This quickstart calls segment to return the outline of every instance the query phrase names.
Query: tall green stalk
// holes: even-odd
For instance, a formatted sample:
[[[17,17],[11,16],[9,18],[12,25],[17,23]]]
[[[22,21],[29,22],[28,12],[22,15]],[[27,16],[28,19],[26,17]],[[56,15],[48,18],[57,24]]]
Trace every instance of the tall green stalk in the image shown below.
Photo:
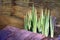
[[[27,16],[24,18],[24,25],[26,30],[30,30],[31,26],[31,22],[32,18],[31,13],[25,15]]]
[[[33,5],[32,10],[32,18],[33,28],[33,32],[36,33],[37,31],[37,13],[35,13],[35,9]]]
[[[49,32],[49,19],[50,13],[48,9],[46,9],[45,13],[47,13],[46,16],[45,28],[45,32],[46,38],[48,36]]]
[[[45,18],[43,10],[44,11],[42,8],[41,12],[42,12],[40,16],[40,20],[42,29],[42,34],[46,33],[45,32],[44,27],[45,29],[44,24],[45,19],[44,21]]]
[[[28,29],[28,24],[27,20],[28,22],[27,13],[26,16],[24,19],[24,27],[27,31]]]
[[[54,23],[52,21],[52,17],[50,17],[50,32],[52,39],[54,35]]]

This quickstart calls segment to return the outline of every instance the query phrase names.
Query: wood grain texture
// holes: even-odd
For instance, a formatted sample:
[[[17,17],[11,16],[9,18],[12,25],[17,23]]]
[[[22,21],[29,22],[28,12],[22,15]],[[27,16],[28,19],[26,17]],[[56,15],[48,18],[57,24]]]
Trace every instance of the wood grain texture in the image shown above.
[[[6,25],[7,24],[7,25],[12,25],[12,26],[15,26],[20,28],[24,28],[24,18],[26,14],[27,13],[31,11],[31,7],[22,7],[22,6],[18,6],[17,4],[16,6],[11,6],[11,5],[9,6],[8,5],[3,5],[3,7],[2,6],[0,6],[1,8],[0,8],[0,25]],[[60,11],[59,11],[60,9],[59,8],[54,9],[51,11],[51,15],[54,16],[58,18],[60,14],[59,13],[60,13]],[[40,13],[41,13],[41,7],[40,8],[36,8],[37,11],[38,17],[40,16]],[[6,16],[5,16],[6,13]],[[3,14],[1,15],[1,14]],[[59,9],[59,10],[58,9]],[[2,16],[3,15],[3,16]],[[11,16],[12,15],[12,16]]]
[[[23,28],[23,20],[21,20],[17,18],[9,16],[3,16],[5,15],[2,16],[1,14],[0,19],[0,25],[8,25],[15,26],[19,28]]]

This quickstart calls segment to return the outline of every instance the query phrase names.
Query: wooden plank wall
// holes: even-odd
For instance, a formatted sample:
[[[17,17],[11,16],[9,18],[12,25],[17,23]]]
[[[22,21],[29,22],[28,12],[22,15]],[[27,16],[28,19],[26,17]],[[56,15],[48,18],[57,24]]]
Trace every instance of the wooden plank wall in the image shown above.
[[[2,6],[0,6],[0,28],[2,28],[2,25],[11,25],[11,26],[16,26],[16,27],[21,28],[21,29],[24,28],[24,17],[25,17],[25,15],[28,11],[31,11],[31,8],[30,7],[23,7],[19,5],[12,5],[12,0],[8,0],[8,1],[7,0],[3,0],[3,5]],[[60,13],[60,11],[59,11],[60,9],[58,7],[52,10],[51,13],[52,13],[52,16],[59,17],[60,18],[59,16],[60,14],[59,13]],[[41,7],[38,8],[36,8],[38,12],[38,17],[40,15],[40,11],[42,11],[40,10],[41,9]],[[10,2],[8,5],[7,2]],[[15,2],[18,2],[19,0]],[[20,0],[21,1],[21,0]],[[28,5],[28,4],[27,4]],[[59,9],[59,10],[58,9]]]
[[[2,26],[4,25],[8,25],[15,26],[22,29],[23,27],[24,29],[23,25],[24,27],[24,23],[22,22],[24,22],[24,18],[25,14],[28,10],[26,7],[22,7],[19,5],[17,3],[18,3],[18,1],[22,2],[20,1],[22,0],[17,0],[16,3],[17,4],[17,5],[13,5],[12,4],[12,0],[1,0],[3,1],[1,6],[0,7],[0,28],[4,27]],[[26,0],[26,1],[27,1],[28,0]],[[26,3],[26,5],[27,5],[27,4]]]

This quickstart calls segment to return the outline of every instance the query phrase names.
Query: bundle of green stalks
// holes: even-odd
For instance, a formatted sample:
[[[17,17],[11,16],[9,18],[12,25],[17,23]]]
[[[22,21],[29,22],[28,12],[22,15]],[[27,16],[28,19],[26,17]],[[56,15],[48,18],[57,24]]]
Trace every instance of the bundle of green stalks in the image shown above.
[[[52,18],[50,14],[50,10],[46,8],[47,9],[42,9],[41,12],[40,17],[41,18],[37,19],[37,12],[35,12],[35,9],[33,5],[31,13],[27,13],[25,18],[24,19],[24,26],[26,30],[31,31],[35,33],[39,33],[44,34],[47,38],[49,34],[50,34],[53,39],[54,33],[54,24],[52,22]],[[49,31],[50,31],[50,32],[49,33]]]

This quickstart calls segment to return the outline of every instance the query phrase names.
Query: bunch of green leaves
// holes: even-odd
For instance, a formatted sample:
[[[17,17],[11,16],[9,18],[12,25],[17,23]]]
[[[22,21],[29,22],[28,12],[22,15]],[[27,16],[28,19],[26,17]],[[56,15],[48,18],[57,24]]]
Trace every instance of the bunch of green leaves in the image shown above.
[[[43,10],[42,8],[41,13],[38,23],[38,31],[43,34],[44,34],[47,38],[50,33],[52,38],[54,35],[54,25],[52,21],[52,17],[50,15],[50,10],[49,9],[45,9]],[[49,31],[50,31],[50,32],[49,33]]]
[[[35,9],[33,5],[31,13],[27,13],[25,19],[24,18],[24,23],[25,29],[31,31],[35,33],[37,33],[37,12],[36,14]]]
[[[25,18],[24,18],[24,26],[26,30],[28,30],[34,32],[34,33],[41,33],[41,34],[44,34],[45,36],[48,37],[49,33],[51,34],[51,37],[53,37],[54,34],[54,26],[52,22],[52,17],[50,16],[50,10],[49,9],[43,9],[41,10],[41,14],[39,19],[37,19],[37,13],[35,12],[35,9],[34,6],[32,7],[32,12],[31,13],[27,13]],[[51,29],[49,30],[49,29]],[[37,32],[38,31],[38,32]],[[49,32],[50,31],[50,32]]]

